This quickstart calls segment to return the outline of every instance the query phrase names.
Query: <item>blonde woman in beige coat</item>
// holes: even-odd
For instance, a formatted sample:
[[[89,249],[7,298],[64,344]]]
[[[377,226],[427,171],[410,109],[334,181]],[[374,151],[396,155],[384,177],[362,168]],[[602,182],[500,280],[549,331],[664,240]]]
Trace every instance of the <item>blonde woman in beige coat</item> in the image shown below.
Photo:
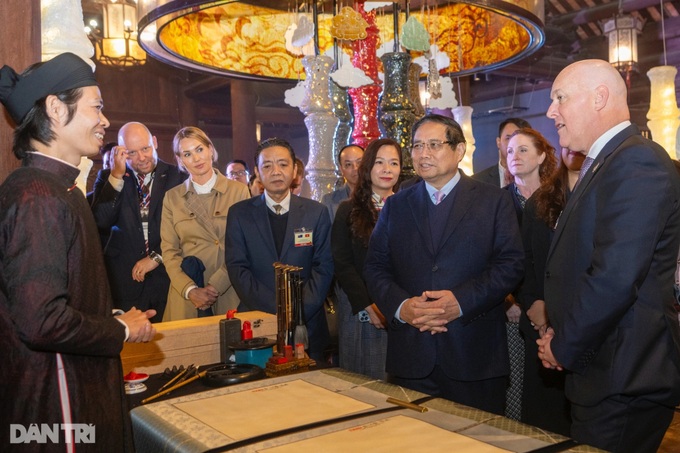
[[[218,315],[238,306],[239,299],[230,282],[225,263],[225,237],[227,213],[233,204],[250,197],[247,186],[228,179],[213,167],[217,154],[211,141],[203,131],[195,127],[185,127],[176,134],[173,143],[174,152],[179,166],[190,174],[190,178],[165,194],[161,227],[161,245],[165,266],[171,281],[168,297],[168,301],[163,320],[168,321],[192,318],[212,313]],[[204,288],[195,274],[193,279],[182,270],[182,261],[188,257],[198,258],[206,268],[203,274]]]

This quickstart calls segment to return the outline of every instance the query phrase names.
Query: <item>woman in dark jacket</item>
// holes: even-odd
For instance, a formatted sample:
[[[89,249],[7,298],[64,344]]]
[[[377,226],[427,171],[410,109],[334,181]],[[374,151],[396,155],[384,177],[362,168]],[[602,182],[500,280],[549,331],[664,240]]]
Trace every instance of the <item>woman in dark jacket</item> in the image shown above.
[[[544,183],[528,201],[524,210],[522,225],[522,235],[525,252],[525,277],[518,296],[518,300],[522,308],[522,315],[520,319],[520,329],[525,339],[524,391],[522,397],[522,421],[558,433],[569,436],[571,422],[569,405],[564,393],[564,372],[544,368],[538,358],[538,347],[535,340],[545,333],[549,323],[545,307],[543,285],[546,260],[555,227],[560,214],[577,181],[580,169],[585,157],[582,153],[574,152],[563,147],[561,154],[561,163],[556,173]]]
[[[369,239],[386,198],[392,194],[401,170],[401,149],[398,143],[391,139],[379,139],[370,143],[364,153],[359,170],[359,181],[350,199],[340,204],[333,223],[331,241],[336,277],[341,289],[338,295],[339,364],[342,368],[379,379],[385,379],[385,363],[387,343],[387,335],[385,318],[370,298],[362,275]]]

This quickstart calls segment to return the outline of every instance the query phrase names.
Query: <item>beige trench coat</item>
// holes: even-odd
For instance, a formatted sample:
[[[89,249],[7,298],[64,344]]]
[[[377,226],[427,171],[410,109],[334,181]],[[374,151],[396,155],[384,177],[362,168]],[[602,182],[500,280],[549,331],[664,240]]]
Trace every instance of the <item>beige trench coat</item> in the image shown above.
[[[218,177],[212,192],[216,198],[211,216],[212,225],[205,225],[197,218],[196,214],[187,204],[188,192],[194,190],[190,179],[167,192],[164,199],[161,227],[161,246],[164,264],[171,281],[163,322],[197,317],[196,309],[189,299],[184,298],[187,289],[196,283],[180,269],[183,257],[194,256],[200,259],[206,267],[204,274],[205,285],[211,284],[221,295],[213,308],[215,314],[224,314],[230,309],[235,309],[239,303],[238,297],[230,282],[225,263],[225,239],[227,212],[233,204],[250,197],[247,186],[239,182],[230,180],[216,170]]]

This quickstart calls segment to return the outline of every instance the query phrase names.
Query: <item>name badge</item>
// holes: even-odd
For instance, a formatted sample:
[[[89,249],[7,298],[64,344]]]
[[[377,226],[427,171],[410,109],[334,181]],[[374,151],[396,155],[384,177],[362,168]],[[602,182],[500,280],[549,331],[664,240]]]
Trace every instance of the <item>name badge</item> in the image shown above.
[[[302,247],[313,246],[313,230],[310,230],[303,228],[299,229],[294,229],[294,247]]]

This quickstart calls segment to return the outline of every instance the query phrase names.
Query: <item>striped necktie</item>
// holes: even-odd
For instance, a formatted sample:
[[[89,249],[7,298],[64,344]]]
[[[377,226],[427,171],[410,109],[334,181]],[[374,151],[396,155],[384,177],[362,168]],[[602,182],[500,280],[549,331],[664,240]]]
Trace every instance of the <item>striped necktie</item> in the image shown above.
[[[590,157],[586,157],[584,161],[580,170],[578,179],[574,187],[574,189],[576,188],[583,178],[591,166],[594,161],[594,159]]]

